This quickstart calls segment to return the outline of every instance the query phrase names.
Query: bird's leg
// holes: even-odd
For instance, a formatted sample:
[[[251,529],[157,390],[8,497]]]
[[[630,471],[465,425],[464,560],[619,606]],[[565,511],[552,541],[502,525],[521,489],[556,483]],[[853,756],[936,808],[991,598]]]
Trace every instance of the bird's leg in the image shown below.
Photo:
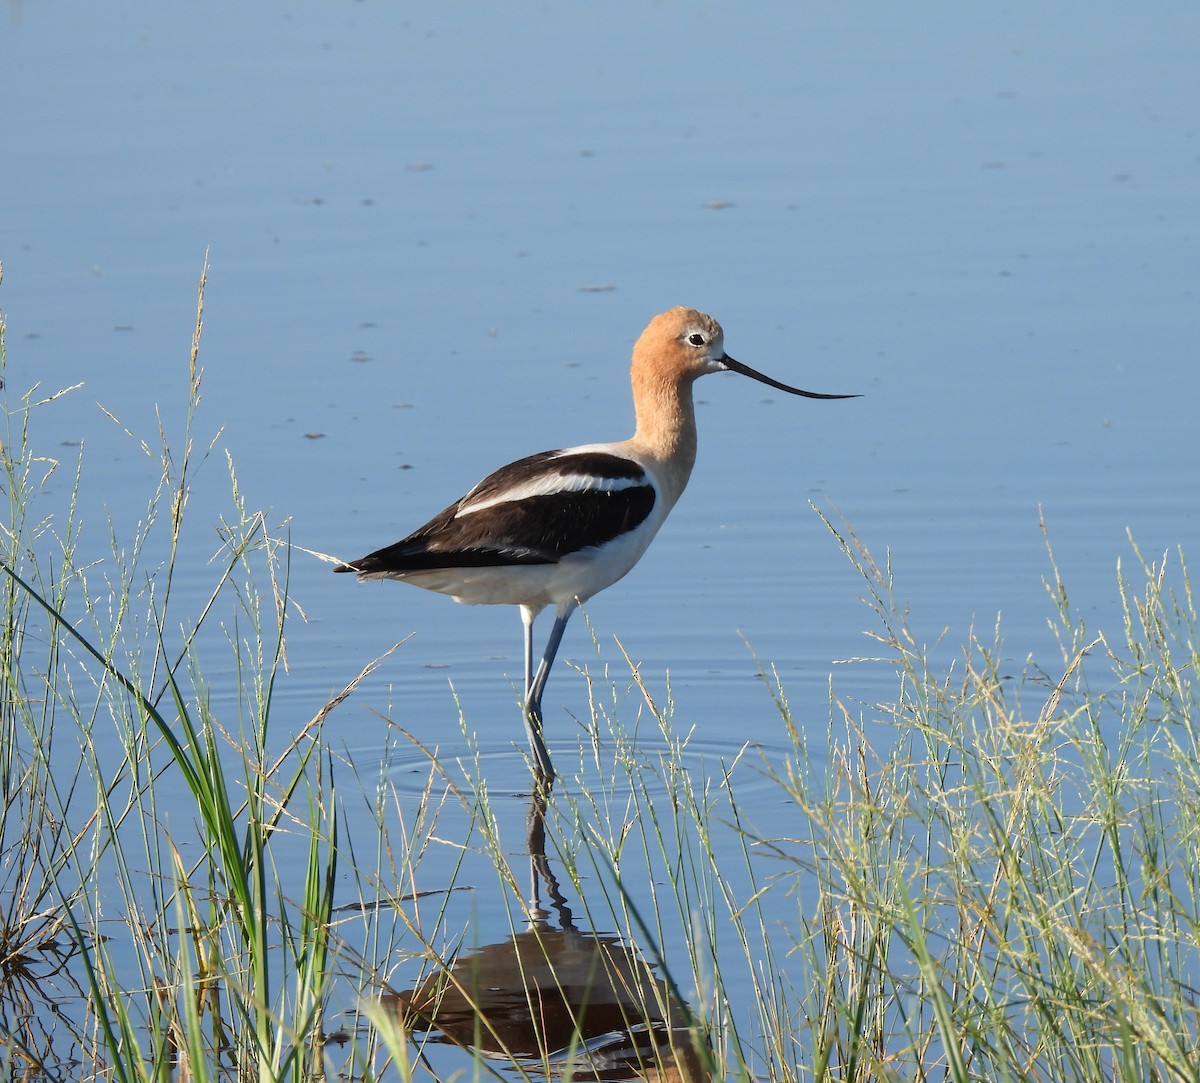
[[[532,634],[534,622],[542,607],[521,604],[520,609],[523,628],[524,662],[524,701],[528,702],[531,689],[533,676],[532,659]]]
[[[550,671],[562,640],[566,625],[578,603],[572,603],[568,606],[559,606],[553,626],[529,692],[529,705],[536,707],[540,716],[540,704]]]
[[[520,605],[523,628],[524,654],[524,703],[525,722],[532,755],[537,766],[538,779],[548,786],[553,780],[553,770],[541,736],[540,696],[537,705],[532,705],[533,671],[533,643],[532,638],[533,624],[542,607],[530,605]],[[534,889],[536,894],[537,884],[535,876]]]
[[[579,603],[573,601],[559,606],[549,638],[536,672],[529,686],[525,707],[526,724],[533,756],[537,766],[539,781],[549,788],[555,777],[550,758],[542,737],[542,724],[541,701],[549,672],[554,660],[570,616]]]
[[[538,786],[547,790],[552,787],[555,776],[553,766],[542,736],[543,724],[540,703],[528,700],[525,706],[525,722],[532,756],[535,763],[535,773]]]

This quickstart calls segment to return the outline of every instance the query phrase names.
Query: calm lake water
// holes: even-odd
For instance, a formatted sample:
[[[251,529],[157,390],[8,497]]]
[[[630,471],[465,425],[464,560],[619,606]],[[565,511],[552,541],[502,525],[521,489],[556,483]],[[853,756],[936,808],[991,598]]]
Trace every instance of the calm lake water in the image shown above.
[[[11,5],[0,31],[0,254],[8,335],[7,394],[85,385],[37,414],[34,450],[72,462],[83,442],[83,551],[106,554],[108,526],[132,537],[158,469],[99,406],[143,438],[182,430],[197,278],[210,251],[197,443],[216,446],[199,468],[190,514],[196,532],[174,605],[199,610],[213,581],[211,524],[228,511],[227,449],[245,497],[308,549],[353,558],[407,533],[499,464],[538,449],[629,435],[628,349],[651,315],[676,303],[705,309],[722,321],[730,354],[792,385],[865,397],[840,404],[789,400],[732,375],[699,383],[701,452],[689,490],[638,569],[586,607],[602,662],[581,619],[570,627],[545,703],[551,748],[573,756],[588,689],[572,660],[629,687],[618,639],[658,696],[671,687],[678,730],[695,730],[697,771],[734,755],[746,740],[781,749],[784,732],[753,657],[775,667],[820,761],[830,694],[869,704],[893,694],[887,667],[834,663],[873,653],[862,583],[808,503],[845,518],[881,562],[887,554],[914,629],[948,666],[974,626],[988,631],[1001,614],[1006,666],[1059,665],[1043,578],[1050,571],[1038,516],[1043,515],[1073,605],[1093,627],[1119,633],[1116,561],[1131,558],[1127,531],[1150,558],[1181,545],[1194,554],[1200,522],[1200,126],[1200,7],[1084,4],[858,10],[771,2],[737,10],[709,3],[150,5]],[[412,633],[331,720],[329,735],[370,776],[390,740],[389,717],[449,759],[467,752],[458,709],[479,741],[493,793],[525,788],[516,693],[522,640],[515,611],[471,608],[393,584],[358,584],[297,553],[289,588],[309,619],[292,623],[276,718],[302,723],[369,660]],[[470,903],[479,944],[502,934],[509,919],[481,890]],[[778,799],[749,775],[752,812],[771,819]],[[213,697],[229,692],[227,662],[212,658]],[[508,829],[519,852],[524,812],[514,798]],[[71,469],[61,470],[50,497],[65,500]],[[401,751],[397,780],[421,759]]]

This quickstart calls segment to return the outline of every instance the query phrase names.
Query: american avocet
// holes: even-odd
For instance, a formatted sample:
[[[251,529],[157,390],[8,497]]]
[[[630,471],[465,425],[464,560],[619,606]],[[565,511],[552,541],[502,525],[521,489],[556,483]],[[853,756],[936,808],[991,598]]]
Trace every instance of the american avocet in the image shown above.
[[[542,695],[568,620],[578,605],[625,576],[641,557],[685,487],[695,462],[697,438],[692,385],[703,374],[732,370],[787,393],[818,399],[838,399],[858,396],[811,393],[783,384],[727,356],[721,326],[708,314],[678,306],[653,318],[633,348],[631,373],[637,429],[631,439],[542,452],[511,463],[490,474],[464,496],[406,538],[334,570],[357,573],[360,579],[390,578],[449,595],[467,604],[509,604],[519,606],[524,630],[524,714],[531,750],[542,781],[553,781],[553,768],[542,737]],[[532,628],[536,616],[547,606],[555,606],[555,620],[536,672],[533,668]]]

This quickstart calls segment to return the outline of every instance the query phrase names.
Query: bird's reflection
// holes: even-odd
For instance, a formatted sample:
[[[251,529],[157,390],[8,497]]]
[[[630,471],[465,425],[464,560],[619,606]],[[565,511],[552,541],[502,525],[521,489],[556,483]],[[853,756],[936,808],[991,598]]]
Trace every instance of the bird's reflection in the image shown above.
[[[569,1080],[677,1080],[694,1083],[709,1079],[709,1048],[687,1009],[641,956],[618,937],[578,929],[545,854],[544,793],[540,787],[532,799],[527,825],[533,889],[528,908],[529,928],[502,941],[460,954],[450,967],[431,976],[415,988],[390,996],[391,1005],[408,1032],[437,1032],[437,1038],[496,1058],[509,1059],[525,1071],[538,1064],[540,1071]],[[543,898],[553,910],[542,909]]]

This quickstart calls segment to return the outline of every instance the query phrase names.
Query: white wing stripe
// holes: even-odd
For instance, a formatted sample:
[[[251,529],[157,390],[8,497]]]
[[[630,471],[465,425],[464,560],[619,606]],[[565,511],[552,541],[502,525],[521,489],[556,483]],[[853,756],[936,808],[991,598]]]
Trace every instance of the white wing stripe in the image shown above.
[[[644,487],[647,483],[647,478],[610,477],[576,473],[570,474],[544,473],[481,499],[465,498],[456,511],[455,518],[485,510],[498,505],[535,498],[575,492],[615,492],[633,488]]]

